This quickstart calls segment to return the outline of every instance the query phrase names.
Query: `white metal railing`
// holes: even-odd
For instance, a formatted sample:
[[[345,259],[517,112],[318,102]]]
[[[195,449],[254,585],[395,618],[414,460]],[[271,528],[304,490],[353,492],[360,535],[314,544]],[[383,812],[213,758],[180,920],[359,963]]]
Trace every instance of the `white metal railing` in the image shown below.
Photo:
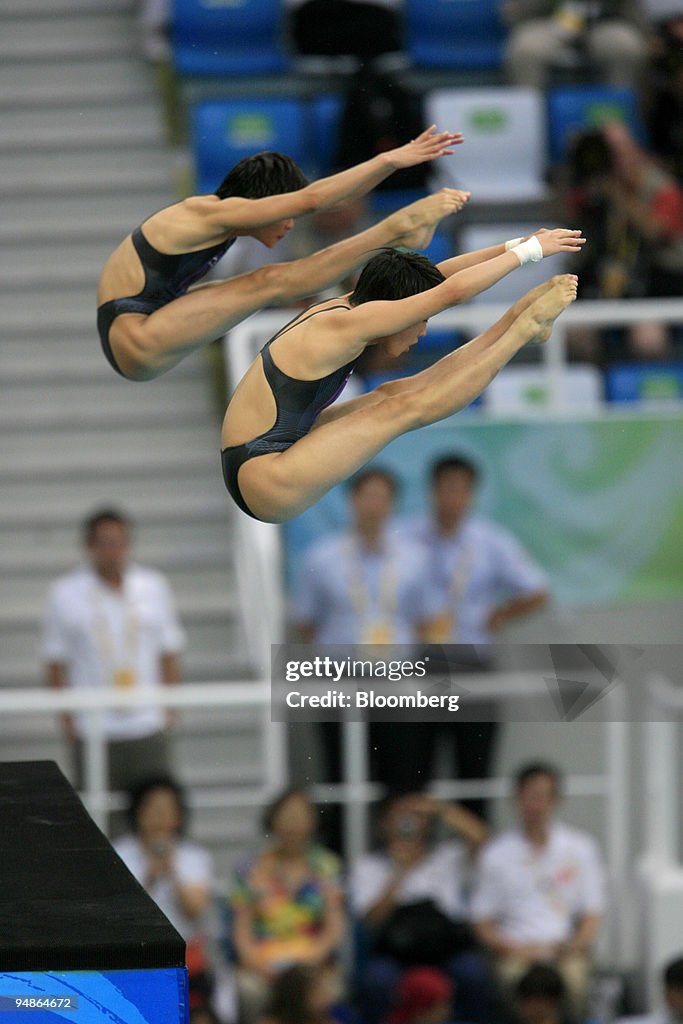
[[[73,689],[53,690],[37,688],[0,689],[0,715],[86,712],[88,721],[87,730],[84,740],[84,798],[90,812],[99,825],[106,830],[109,809],[108,794],[109,788],[107,747],[108,741],[104,731],[104,714],[107,710],[155,706],[172,709],[195,708],[213,708],[217,709],[252,708],[262,712],[265,732],[281,733],[283,729],[270,721],[270,685],[265,676],[261,681],[195,684],[181,684],[145,690],[101,689]],[[286,751],[282,742],[264,743],[264,789],[260,794],[260,799],[280,788],[287,777]]]
[[[680,747],[678,739],[683,712],[683,689],[658,674],[652,674],[647,681],[645,690],[646,702],[643,715],[642,743],[645,751],[644,766],[645,861],[653,865],[659,864],[663,867],[681,867],[680,842],[680,796],[681,786],[679,769]]]
[[[95,820],[105,828],[108,814],[107,740],[102,727],[106,709],[155,705],[175,709],[198,707],[225,709],[250,707],[261,711],[264,730],[264,785],[202,794],[202,806],[227,809],[239,806],[259,806],[288,783],[284,725],[270,722],[270,683],[264,680],[256,682],[181,684],[147,691],[14,689],[0,690],[0,715],[88,712],[89,722],[86,743],[84,798]],[[620,959],[624,932],[620,925],[622,904],[627,892],[626,852],[628,848],[629,823],[627,710],[623,690],[617,686],[605,695],[603,771],[596,775],[567,775],[567,793],[572,796],[600,796],[604,802],[605,851],[613,897],[606,932],[612,959]],[[367,848],[369,804],[381,794],[381,788],[368,781],[368,748],[365,721],[342,723],[342,784],[334,786],[320,784],[312,788],[314,797],[324,802],[340,802],[345,812],[346,857],[353,859]],[[458,685],[473,698],[506,700],[549,698],[544,674],[537,671],[457,675]],[[508,796],[508,781],[501,779],[435,782],[430,790],[437,796],[449,799],[470,796]]]
[[[552,340],[541,348],[541,356],[546,375],[550,402],[543,410],[544,415],[558,415],[566,412],[562,376],[567,365],[566,335],[568,328],[580,326],[619,327],[645,322],[655,322],[665,324],[683,324],[683,298],[623,300],[583,300],[570,306],[555,323]],[[239,381],[262,345],[292,314],[291,310],[279,310],[257,314],[233,329],[227,337],[226,348],[233,381]],[[434,316],[429,324],[438,329],[459,329],[476,333],[493,324],[509,308],[508,304],[478,302],[465,306],[458,306]],[[520,277],[520,294],[523,294],[523,273]]]

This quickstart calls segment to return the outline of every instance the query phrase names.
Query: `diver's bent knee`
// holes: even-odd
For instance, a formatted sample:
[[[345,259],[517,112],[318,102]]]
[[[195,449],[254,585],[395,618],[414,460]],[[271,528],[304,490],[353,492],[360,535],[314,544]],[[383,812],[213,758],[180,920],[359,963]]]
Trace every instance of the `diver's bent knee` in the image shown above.
[[[123,376],[132,381],[137,382],[147,381],[155,378],[162,371],[155,365],[158,358],[159,346],[154,341],[150,334],[141,329],[137,327],[117,331],[115,337],[110,337],[110,344],[111,350],[120,372]]]

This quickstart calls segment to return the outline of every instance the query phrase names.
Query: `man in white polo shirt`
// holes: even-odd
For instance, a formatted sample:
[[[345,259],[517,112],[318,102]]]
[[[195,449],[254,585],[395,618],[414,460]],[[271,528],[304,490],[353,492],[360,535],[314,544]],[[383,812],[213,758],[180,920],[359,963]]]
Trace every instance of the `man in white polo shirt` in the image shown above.
[[[179,677],[178,656],[184,645],[184,635],[176,614],[170,587],[162,574],[130,562],[131,525],[126,515],[115,509],[101,509],[89,517],[82,526],[87,563],[58,578],[51,586],[44,615],[42,649],[48,684],[53,687],[142,689],[152,691],[158,685],[175,683]],[[168,772],[167,716],[163,709],[153,706],[106,710],[103,730],[109,742],[111,790],[128,789],[145,777]],[[83,786],[83,743],[88,727],[87,713],[64,716],[65,735],[75,746],[76,785]]]
[[[503,986],[509,989],[532,964],[540,962],[551,963],[559,970],[566,984],[573,1012],[578,1016],[584,1008],[591,965],[591,951],[596,938],[604,907],[604,876],[598,845],[592,837],[557,820],[555,814],[560,798],[561,779],[559,771],[551,764],[535,763],[520,769],[516,779],[516,799],[519,827],[504,833],[490,841],[481,854],[478,879],[472,898],[471,914],[479,938],[495,956]]]

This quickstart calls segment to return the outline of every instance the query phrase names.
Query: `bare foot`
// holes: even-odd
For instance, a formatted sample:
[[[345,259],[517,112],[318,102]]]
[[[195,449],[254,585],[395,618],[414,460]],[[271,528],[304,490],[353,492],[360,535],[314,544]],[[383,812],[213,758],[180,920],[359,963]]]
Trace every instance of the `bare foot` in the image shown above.
[[[553,277],[541,283],[530,290],[517,301],[515,310],[517,317],[527,309],[541,296],[552,287],[557,279],[557,277]]]
[[[445,217],[460,210],[469,199],[470,193],[455,189],[444,188],[400,210],[396,213],[398,233],[394,244],[416,249],[422,249],[428,246],[440,221]]]
[[[523,316],[525,329],[530,331],[529,343],[543,343],[549,339],[555,319],[576,299],[578,279],[575,275],[557,275],[550,280],[551,287],[543,289],[541,293],[529,307]]]

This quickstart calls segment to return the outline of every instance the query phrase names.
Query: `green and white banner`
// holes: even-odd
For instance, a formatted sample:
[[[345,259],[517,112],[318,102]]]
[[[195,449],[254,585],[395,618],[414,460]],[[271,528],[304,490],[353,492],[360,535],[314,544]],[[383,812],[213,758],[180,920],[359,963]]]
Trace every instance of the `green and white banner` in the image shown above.
[[[613,415],[579,421],[486,421],[465,414],[395,440],[373,463],[394,471],[402,482],[401,516],[423,515],[428,506],[428,478],[430,463],[445,454],[462,453],[474,459],[482,468],[483,476],[476,511],[513,531],[550,575],[556,600],[570,605],[683,598],[683,415],[637,416]],[[346,521],[347,506],[345,489],[340,486],[286,528],[288,563],[290,575],[304,546],[328,531],[342,528]]]

